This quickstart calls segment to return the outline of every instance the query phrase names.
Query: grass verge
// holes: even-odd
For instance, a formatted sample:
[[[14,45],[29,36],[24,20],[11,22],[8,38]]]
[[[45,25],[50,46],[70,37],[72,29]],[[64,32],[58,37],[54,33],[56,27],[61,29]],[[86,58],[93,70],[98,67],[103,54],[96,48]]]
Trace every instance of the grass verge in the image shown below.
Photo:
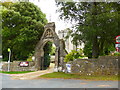
[[[11,72],[4,71],[0,71],[0,73],[11,74],[20,74],[32,72],[34,71],[9,71]]]
[[[101,75],[97,76],[99,75],[94,76],[90,75],[91,76],[85,75],[73,74],[69,74],[61,72],[52,72],[54,73],[45,74],[40,76],[40,78],[56,78],[69,79],[78,79],[91,80],[112,80],[113,81],[120,80],[120,78],[117,77],[119,76],[113,75],[109,75],[99,76]]]

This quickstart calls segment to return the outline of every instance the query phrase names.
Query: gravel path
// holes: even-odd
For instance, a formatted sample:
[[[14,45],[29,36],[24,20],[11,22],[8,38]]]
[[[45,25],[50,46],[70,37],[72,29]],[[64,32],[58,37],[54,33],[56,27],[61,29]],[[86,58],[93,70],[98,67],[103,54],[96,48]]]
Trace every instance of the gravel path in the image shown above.
[[[52,73],[54,70],[54,65],[52,64],[49,66],[51,67],[46,70],[42,70],[34,72],[27,73],[23,74],[11,74],[9,75],[13,78],[11,79],[24,80],[28,80],[36,78],[40,76],[41,75],[47,74],[48,73]]]

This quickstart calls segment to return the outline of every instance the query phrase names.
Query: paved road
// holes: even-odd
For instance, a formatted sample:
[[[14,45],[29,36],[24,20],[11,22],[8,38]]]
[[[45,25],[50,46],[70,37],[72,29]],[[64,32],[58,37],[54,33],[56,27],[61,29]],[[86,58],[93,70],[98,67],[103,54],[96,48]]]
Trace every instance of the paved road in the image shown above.
[[[16,80],[10,79],[12,78],[8,75],[2,74],[2,88],[118,88],[118,81],[92,81],[78,80],[74,80],[66,79],[68,80],[62,79],[45,79],[29,80]]]

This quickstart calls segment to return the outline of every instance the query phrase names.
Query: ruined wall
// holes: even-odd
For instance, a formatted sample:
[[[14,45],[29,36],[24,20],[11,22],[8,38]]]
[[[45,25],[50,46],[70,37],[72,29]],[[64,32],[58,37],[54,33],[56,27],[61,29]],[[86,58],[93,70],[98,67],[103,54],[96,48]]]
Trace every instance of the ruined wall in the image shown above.
[[[97,74],[102,75],[118,75],[119,67],[120,66],[118,62],[119,59],[120,61],[120,56],[102,56],[97,59],[78,59],[72,62],[68,62],[71,64],[71,72],[74,73],[82,74],[87,75],[99,75]]]
[[[13,61],[15,62],[11,62],[10,65],[10,71],[35,71],[35,65],[33,61],[29,61],[29,66],[27,67],[23,67],[19,66],[19,63],[22,61]],[[8,69],[8,64],[6,62],[2,67],[2,71],[7,71]]]

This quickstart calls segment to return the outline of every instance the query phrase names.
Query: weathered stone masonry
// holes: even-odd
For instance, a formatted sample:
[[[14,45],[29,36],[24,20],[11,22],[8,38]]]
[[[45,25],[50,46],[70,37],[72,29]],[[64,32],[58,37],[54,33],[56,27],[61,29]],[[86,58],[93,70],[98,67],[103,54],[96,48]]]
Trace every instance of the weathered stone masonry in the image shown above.
[[[74,73],[75,73],[87,75],[118,75],[118,74],[120,70],[119,71],[120,66],[119,59],[120,61],[120,56],[102,56],[97,59],[78,59],[72,62],[68,62],[72,65],[71,72]]]
[[[48,23],[44,28],[45,29],[40,41],[38,43],[35,50],[35,56],[34,54],[35,58],[35,69],[38,70],[43,70],[44,55],[44,51],[43,48],[48,41],[50,41],[54,43],[56,47],[55,58],[55,67],[57,68],[62,67],[63,69],[63,64],[64,58],[67,53],[65,50],[65,49],[64,45],[65,47],[63,40],[59,39],[59,38],[55,31],[55,24],[53,21],[52,23]]]

